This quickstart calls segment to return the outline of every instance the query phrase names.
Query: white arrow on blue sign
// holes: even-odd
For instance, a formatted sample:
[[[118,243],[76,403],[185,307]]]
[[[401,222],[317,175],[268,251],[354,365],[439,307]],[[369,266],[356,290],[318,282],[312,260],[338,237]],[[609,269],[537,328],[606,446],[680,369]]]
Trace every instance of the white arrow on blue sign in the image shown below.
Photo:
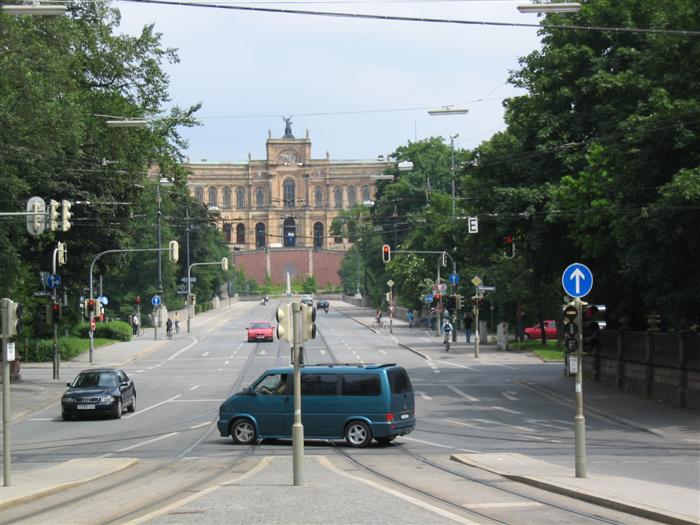
[[[161,301],[161,299],[158,295],[154,295],[151,300],[151,302],[153,306],[157,306],[160,305]]]
[[[426,303],[429,303],[433,301],[433,295],[431,294],[427,294],[424,299]]]
[[[453,285],[457,285],[459,282],[460,278],[458,274],[456,273],[451,273],[449,276],[449,282]]]
[[[579,298],[586,296],[591,291],[593,284],[593,275],[590,269],[586,266],[580,263],[573,263],[566,268],[562,275],[562,283],[564,290],[570,297]]]
[[[47,278],[47,286],[52,289],[58,288],[61,284],[61,279],[60,275],[56,274],[50,274]]]

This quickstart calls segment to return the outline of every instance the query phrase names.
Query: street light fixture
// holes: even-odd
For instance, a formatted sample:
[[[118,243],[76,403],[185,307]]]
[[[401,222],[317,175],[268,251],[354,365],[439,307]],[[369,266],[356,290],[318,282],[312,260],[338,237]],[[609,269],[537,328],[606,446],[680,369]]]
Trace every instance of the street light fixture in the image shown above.
[[[457,108],[453,106],[444,106],[440,108],[428,110],[428,114],[432,116],[455,115],[462,115],[466,114],[470,111],[465,108]]]
[[[572,2],[570,3],[555,3],[533,4],[525,4],[517,6],[518,11],[522,13],[535,13],[539,14],[556,13],[575,13],[580,11],[581,7],[579,3]]]
[[[67,8],[65,5],[57,4],[48,4],[44,5],[4,5],[0,6],[0,12],[9,15],[22,15],[45,16],[60,16],[66,13]]]
[[[126,119],[112,120],[107,120],[106,123],[107,127],[118,128],[143,128],[148,126],[148,121],[141,119],[134,119],[124,118]]]

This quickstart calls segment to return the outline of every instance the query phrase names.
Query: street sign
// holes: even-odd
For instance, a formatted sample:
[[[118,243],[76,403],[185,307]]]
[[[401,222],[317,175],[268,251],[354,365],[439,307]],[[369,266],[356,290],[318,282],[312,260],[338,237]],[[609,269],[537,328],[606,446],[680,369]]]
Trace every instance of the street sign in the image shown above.
[[[578,341],[575,339],[567,339],[564,344],[568,351],[573,352],[577,350],[579,345],[578,346]]]
[[[478,287],[479,291],[483,292],[490,291],[496,291],[496,287],[494,286],[487,286],[481,285],[479,286]]]
[[[193,283],[197,282],[197,278],[195,277],[190,277],[189,280],[189,282]],[[182,277],[180,281],[186,284],[188,282],[188,278],[186,277]]]
[[[449,276],[449,280],[450,284],[455,285],[457,285],[459,282],[459,275],[456,273],[451,273]]]
[[[575,320],[578,314],[577,308],[575,306],[569,305],[564,310],[564,317],[567,319],[572,321]]]
[[[479,286],[482,284],[482,280],[477,276],[475,276],[471,281],[474,286]]]
[[[161,303],[161,299],[158,295],[154,295],[151,300],[152,305],[155,306],[159,306]]]
[[[478,217],[468,217],[468,233],[472,234],[473,233],[478,233]]]
[[[445,293],[447,289],[447,284],[443,283],[440,283],[438,287],[440,292]]]
[[[109,302],[107,297],[105,296],[103,296],[99,298],[99,299],[102,304],[106,306]]]
[[[46,205],[44,200],[39,197],[31,197],[27,202],[26,211],[31,214],[26,216],[26,224],[28,232],[33,236],[37,236],[41,234],[45,231],[46,219]]]
[[[55,289],[61,286],[61,279],[60,275],[56,274],[50,274],[47,278],[47,286],[52,289]]]
[[[387,286],[391,288],[392,287],[395,285],[394,281],[390,279],[386,282]]]
[[[578,327],[575,322],[571,322],[569,323],[565,323],[564,326],[564,331],[567,336],[574,337],[578,332]]]
[[[580,263],[573,263],[566,268],[562,275],[562,284],[565,292],[571,297],[580,298],[585,296],[591,291],[593,283],[593,275],[590,269],[586,266]]]
[[[431,294],[427,294],[424,299],[426,303],[431,303],[433,300],[433,295]]]

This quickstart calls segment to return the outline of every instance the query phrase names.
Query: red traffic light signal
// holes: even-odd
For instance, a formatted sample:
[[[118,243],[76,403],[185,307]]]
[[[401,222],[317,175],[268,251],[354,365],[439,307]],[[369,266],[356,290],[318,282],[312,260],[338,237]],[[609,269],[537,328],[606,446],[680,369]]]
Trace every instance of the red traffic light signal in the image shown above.
[[[89,299],[87,305],[88,303],[88,312],[94,312],[95,310],[95,300],[93,299]]]
[[[391,259],[391,249],[390,245],[386,244],[384,244],[382,248],[382,253],[383,261],[384,263],[388,263]]]
[[[135,302],[137,305],[141,304],[141,298],[140,296],[136,296],[135,301]]]
[[[57,323],[60,321],[61,317],[61,305],[58,303],[53,303],[51,306],[51,311],[52,321],[53,323]]]

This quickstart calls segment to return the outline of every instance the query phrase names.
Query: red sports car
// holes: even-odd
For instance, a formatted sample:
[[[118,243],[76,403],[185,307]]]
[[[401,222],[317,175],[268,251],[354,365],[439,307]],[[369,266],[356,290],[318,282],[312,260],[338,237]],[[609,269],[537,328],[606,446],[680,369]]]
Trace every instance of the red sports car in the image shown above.
[[[270,321],[253,321],[247,329],[247,338],[248,342],[261,341],[273,341],[274,327]]]
[[[546,339],[557,339],[557,330],[556,321],[552,320],[545,320],[544,324]],[[528,339],[541,339],[541,328],[539,323],[524,329],[525,334]]]

